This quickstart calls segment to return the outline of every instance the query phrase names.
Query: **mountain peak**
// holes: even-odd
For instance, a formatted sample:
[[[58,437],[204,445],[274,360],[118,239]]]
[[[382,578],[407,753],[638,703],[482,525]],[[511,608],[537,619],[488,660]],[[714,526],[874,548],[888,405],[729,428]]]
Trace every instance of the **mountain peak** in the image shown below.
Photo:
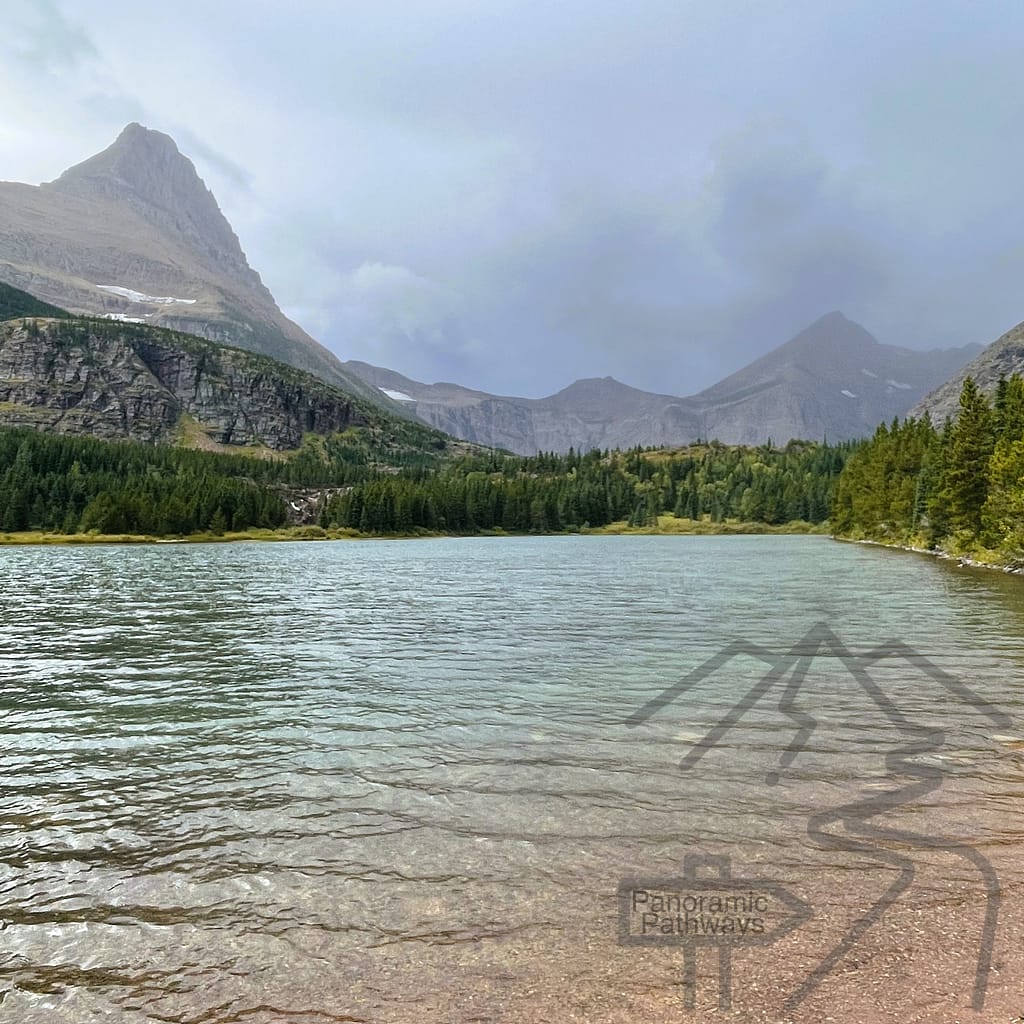
[[[177,153],[178,149],[173,139],[167,134],[146,127],[137,122],[129,122],[121,132],[113,144],[115,146],[160,145]]]
[[[121,132],[105,153],[111,153],[120,158],[122,165],[129,168],[148,164],[152,167],[171,166],[176,162],[184,163],[198,177],[190,160],[182,155],[172,137],[162,132],[148,128],[136,122],[130,122]]]
[[[146,219],[163,229],[174,232],[197,252],[212,258],[214,262],[251,274],[237,238],[192,162],[180,152],[174,140],[168,135],[133,122],[125,127],[112,144],[102,151],[63,172],[58,178],[42,187],[89,199],[111,199],[129,204]]]
[[[552,397],[564,396],[574,394],[579,395],[583,394],[590,395],[615,395],[621,392],[634,390],[611,376],[579,378]]]
[[[100,194],[122,198],[127,191],[149,201],[166,203],[169,198],[169,185],[176,191],[207,192],[190,160],[183,156],[170,136],[133,122],[126,126],[111,145],[99,153],[64,171],[49,187],[80,195]]]
[[[775,358],[778,353],[787,353],[793,356],[806,351],[826,355],[827,353],[853,350],[864,352],[876,350],[880,344],[864,327],[848,318],[840,311],[832,311],[820,317],[789,341],[764,358]]]
[[[821,325],[832,325],[853,323],[840,310],[834,310],[825,314],[820,317],[809,326],[813,327]]]

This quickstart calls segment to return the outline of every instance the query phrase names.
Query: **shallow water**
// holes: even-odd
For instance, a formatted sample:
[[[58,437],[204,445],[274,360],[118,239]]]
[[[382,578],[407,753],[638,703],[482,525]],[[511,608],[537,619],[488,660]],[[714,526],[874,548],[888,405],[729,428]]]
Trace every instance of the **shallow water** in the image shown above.
[[[289,1019],[391,1021],[614,1019],[615,1006],[652,995],[635,991],[629,949],[616,945],[616,885],[625,876],[677,877],[687,854],[729,856],[735,873],[782,879],[823,915],[845,887],[872,886],[887,869],[868,852],[828,848],[807,832],[813,813],[931,779],[927,792],[887,804],[888,825],[990,851],[1007,886],[1015,882],[1024,784],[1024,581],[905,554],[809,537],[572,537],[307,544],[0,549],[3,774],[0,778],[0,1020],[266,1022]],[[932,889],[972,893],[980,883],[969,861],[917,847]],[[790,696],[815,727],[791,762],[785,754],[800,724],[779,705],[801,654],[806,676]],[[637,725],[628,723],[653,698],[730,649],[735,652]],[[663,1020],[681,1019],[678,959],[642,962],[664,973]],[[709,748],[695,745],[759,683],[765,694]],[[942,731],[899,772],[885,756],[923,735],[915,726]],[[769,686],[764,678],[787,650],[795,657]],[[959,991],[968,1002],[974,976],[965,966]],[[863,652],[900,641],[872,661]]]

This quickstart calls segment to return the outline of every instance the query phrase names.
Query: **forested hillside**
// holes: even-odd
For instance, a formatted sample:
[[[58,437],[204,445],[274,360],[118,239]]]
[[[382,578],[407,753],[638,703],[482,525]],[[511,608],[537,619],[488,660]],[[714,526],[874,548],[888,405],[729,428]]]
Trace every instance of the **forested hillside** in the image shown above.
[[[702,445],[681,449],[515,457],[496,453],[448,458],[408,452],[403,463],[381,466],[359,437],[310,438],[300,451],[282,459],[262,459],[153,445],[51,435],[27,429],[1,429],[0,434],[0,533],[33,532],[171,535],[276,527],[296,518],[293,497],[315,495],[311,513],[323,527],[345,528],[368,534],[406,534],[421,531],[467,534],[488,530],[543,533],[599,527],[622,519],[640,527],[656,523],[658,514],[720,522],[730,518],[779,526],[793,519],[818,523],[827,519],[832,489],[851,447],[792,443],[784,449]]]
[[[21,290],[0,281],[0,322],[20,317],[34,317],[65,318],[71,315],[62,309],[44,302]]]
[[[958,417],[937,430],[927,416],[880,426],[871,440],[853,453],[839,479],[831,524],[840,535],[941,548],[957,554],[976,555],[986,560],[1013,561],[1024,559],[1024,378],[1001,379],[991,402],[970,377],[966,378],[960,396]]]

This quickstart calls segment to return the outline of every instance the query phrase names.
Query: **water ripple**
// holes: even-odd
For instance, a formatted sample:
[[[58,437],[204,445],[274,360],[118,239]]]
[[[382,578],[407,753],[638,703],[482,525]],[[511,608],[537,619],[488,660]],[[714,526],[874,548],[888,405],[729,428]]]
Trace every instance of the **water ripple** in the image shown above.
[[[742,657],[635,730],[623,723],[638,707],[738,638],[782,652],[822,619],[855,649],[902,638],[1011,715],[1024,738],[1024,590],[1019,581],[815,538],[650,538],[431,541],[394,543],[2,549],[0,688],[5,771],[0,778],[0,1015],[16,1021],[76,1022],[104,1012],[124,1021],[226,1022],[426,1020],[437,977],[479,943],[553,947],[574,941],[553,907],[565,892],[577,893],[578,911],[614,931],[614,888],[621,873],[675,871],[687,850],[721,850],[751,862],[861,872],[869,866],[808,847],[807,816],[888,785],[883,756],[899,737],[834,658],[817,659],[802,697],[822,726],[773,788],[764,783],[794,735],[777,699],[757,706],[685,777],[679,758],[765,673],[765,662]],[[1023,750],[906,667],[879,667],[879,684],[904,711],[946,731],[946,748],[931,756],[948,776],[940,798],[909,810],[943,830],[995,849],[1024,839],[1018,811],[1024,791]]]

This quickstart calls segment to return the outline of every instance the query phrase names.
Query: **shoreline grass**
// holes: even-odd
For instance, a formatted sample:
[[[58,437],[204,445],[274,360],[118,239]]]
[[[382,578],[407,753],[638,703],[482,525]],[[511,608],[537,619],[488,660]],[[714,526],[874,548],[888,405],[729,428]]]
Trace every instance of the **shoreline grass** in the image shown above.
[[[219,533],[202,532],[184,536],[161,536],[141,534],[103,534],[95,532],[69,534],[41,531],[0,533],[0,546],[77,546],[103,544],[182,544],[249,542],[253,541],[278,542],[320,540],[390,540],[440,538],[454,536],[498,537],[535,536],[527,533],[511,533],[496,527],[473,534],[451,534],[420,529],[407,533],[370,534],[346,527],[324,528],[313,524],[272,529],[267,528]],[[600,527],[545,534],[549,536],[590,535],[596,536],[643,535],[675,535],[679,536],[781,534],[828,534],[828,524],[813,524],[798,521],[779,525],[736,521],[714,522],[687,520],[665,515],[658,517],[658,526],[637,527],[621,521]]]
[[[141,534],[104,534],[95,532],[66,534],[37,531],[26,531],[14,533],[0,533],[0,546],[71,546],[105,544],[176,544],[227,543],[243,541],[271,541],[360,539],[364,536],[357,531],[344,529],[323,530],[319,527],[302,526],[278,529],[253,529],[241,531],[229,531],[222,534],[204,532],[181,536],[161,536]]]
[[[691,536],[828,534],[830,530],[829,523],[814,524],[804,521],[793,521],[783,524],[771,524],[730,519],[715,523],[708,519],[694,520],[667,515],[659,515],[657,525],[631,526],[624,520],[599,527],[583,529],[579,532],[591,535],[670,535]]]

